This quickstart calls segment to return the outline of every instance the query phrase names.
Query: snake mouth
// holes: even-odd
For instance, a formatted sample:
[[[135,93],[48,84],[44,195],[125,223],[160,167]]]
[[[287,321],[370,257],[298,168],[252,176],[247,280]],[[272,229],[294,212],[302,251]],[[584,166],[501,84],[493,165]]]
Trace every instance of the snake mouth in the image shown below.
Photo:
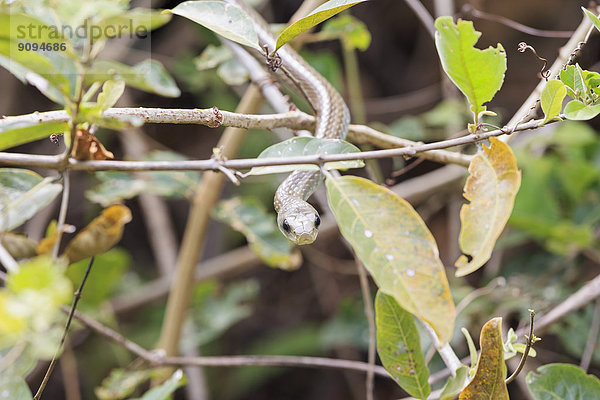
[[[317,234],[305,233],[300,235],[299,235],[296,240],[297,245],[305,245],[313,243],[315,241]]]

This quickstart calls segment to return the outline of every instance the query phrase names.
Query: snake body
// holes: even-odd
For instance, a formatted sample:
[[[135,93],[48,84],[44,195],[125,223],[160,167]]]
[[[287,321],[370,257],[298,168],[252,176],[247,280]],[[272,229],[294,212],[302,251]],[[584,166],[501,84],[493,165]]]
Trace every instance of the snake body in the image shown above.
[[[315,112],[316,116],[315,136],[321,138],[330,138],[341,139],[345,138],[350,120],[350,113],[342,97],[333,86],[288,45],[279,49],[278,54],[282,62],[281,68],[289,79],[290,78],[307,100]],[[323,179],[321,171],[312,171],[296,170],[289,175],[277,189],[274,199],[274,207],[277,214],[277,223],[282,233],[290,240],[300,245],[313,243],[317,236],[320,219],[318,212],[306,201],[316,189]],[[235,0],[225,0],[229,3],[233,4],[243,9],[253,21],[261,47],[267,47],[271,52],[275,47],[276,41],[268,25],[260,15],[241,1]]]

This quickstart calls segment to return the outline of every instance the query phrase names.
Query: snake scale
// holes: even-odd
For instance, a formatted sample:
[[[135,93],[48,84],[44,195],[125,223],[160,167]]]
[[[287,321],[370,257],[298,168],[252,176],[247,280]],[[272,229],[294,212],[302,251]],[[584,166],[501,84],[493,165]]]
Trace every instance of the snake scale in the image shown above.
[[[333,86],[288,45],[277,50],[282,62],[281,68],[285,74],[297,87],[309,103],[315,112],[316,118],[315,136],[319,138],[345,139],[350,119],[350,113],[343,99]],[[306,201],[316,189],[323,179],[323,174],[319,171],[313,171],[295,170],[281,184],[276,191],[274,199],[274,207],[277,214],[277,223],[282,233],[290,240],[300,245],[313,243],[317,236],[320,219],[318,212]],[[276,41],[266,21],[255,11],[240,0],[224,0],[228,3],[239,7],[245,11],[253,21],[261,48],[268,48],[271,52],[275,47]]]

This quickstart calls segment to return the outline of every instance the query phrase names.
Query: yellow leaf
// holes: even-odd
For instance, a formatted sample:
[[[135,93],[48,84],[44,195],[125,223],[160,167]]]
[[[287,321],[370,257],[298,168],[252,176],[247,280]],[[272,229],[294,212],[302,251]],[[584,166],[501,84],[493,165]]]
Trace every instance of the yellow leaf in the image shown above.
[[[442,343],[447,343],[452,335],[455,315],[454,305],[443,266],[439,258],[438,250],[435,240],[425,224],[410,204],[391,191],[366,179],[353,176],[346,176],[339,178],[328,178],[326,182],[329,203],[343,236],[348,240],[382,292],[393,297],[402,308],[431,325]]]
[[[17,260],[29,258],[36,256],[36,242],[24,235],[19,234],[11,232],[3,232],[0,236],[0,241],[2,245],[11,255],[11,256]]]
[[[460,393],[459,400],[508,400],[509,398],[505,382],[506,370],[501,328],[502,326],[502,318],[493,318],[483,326],[480,337],[481,354],[479,358],[475,375],[473,379],[465,389]]]
[[[464,197],[471,203],[461,206],[460,217],[462,225],[459,240],[461,250],[464,254],[459,257],[455,264],[457,268],[456,276],[463,276],[476,270],[488,261],[497,240],[504,228],[512,211],[515,198],[521,183],[521,173],[517,168],[517,162],[509,146],[495,138],[490,138],[491,144],[490,148],[484,146],[482,152],[474,156],[469,167],[470,175],[466,182],[464,189]]]
[[[132,220],[131,212],[125,205],[113,205],[103,210],[100,216],[91,221],[90,224],[79,233],[73,239],[67,246],[64,253],[68,259],[70,264],[105,252],[115,245],[121,239],[123,231],[124,225]]]
[[[59,235],[59,231],[57,228],[57,220],[52,220],[48,226],[46,230],[46,236],[42,239],[41,239],[36,248],[36,253],[39,255],[47,255],[51,254]],[[62,228],[62,233],[71,233],[75,232],[75,227],[71,225],[64,224]]]

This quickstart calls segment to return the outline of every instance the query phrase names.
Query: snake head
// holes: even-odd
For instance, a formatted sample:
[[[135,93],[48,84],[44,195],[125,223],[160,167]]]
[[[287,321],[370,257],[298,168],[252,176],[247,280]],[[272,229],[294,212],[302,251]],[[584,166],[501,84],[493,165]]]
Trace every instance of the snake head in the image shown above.
[[[318,212],[311,206],[307,202],[303,204],[288,208],[285,212],[280,212],[278,216],[278,226],[285,237],[299,245],[303,245],[313,243],[318,235],[318,228],[321,222]]]

